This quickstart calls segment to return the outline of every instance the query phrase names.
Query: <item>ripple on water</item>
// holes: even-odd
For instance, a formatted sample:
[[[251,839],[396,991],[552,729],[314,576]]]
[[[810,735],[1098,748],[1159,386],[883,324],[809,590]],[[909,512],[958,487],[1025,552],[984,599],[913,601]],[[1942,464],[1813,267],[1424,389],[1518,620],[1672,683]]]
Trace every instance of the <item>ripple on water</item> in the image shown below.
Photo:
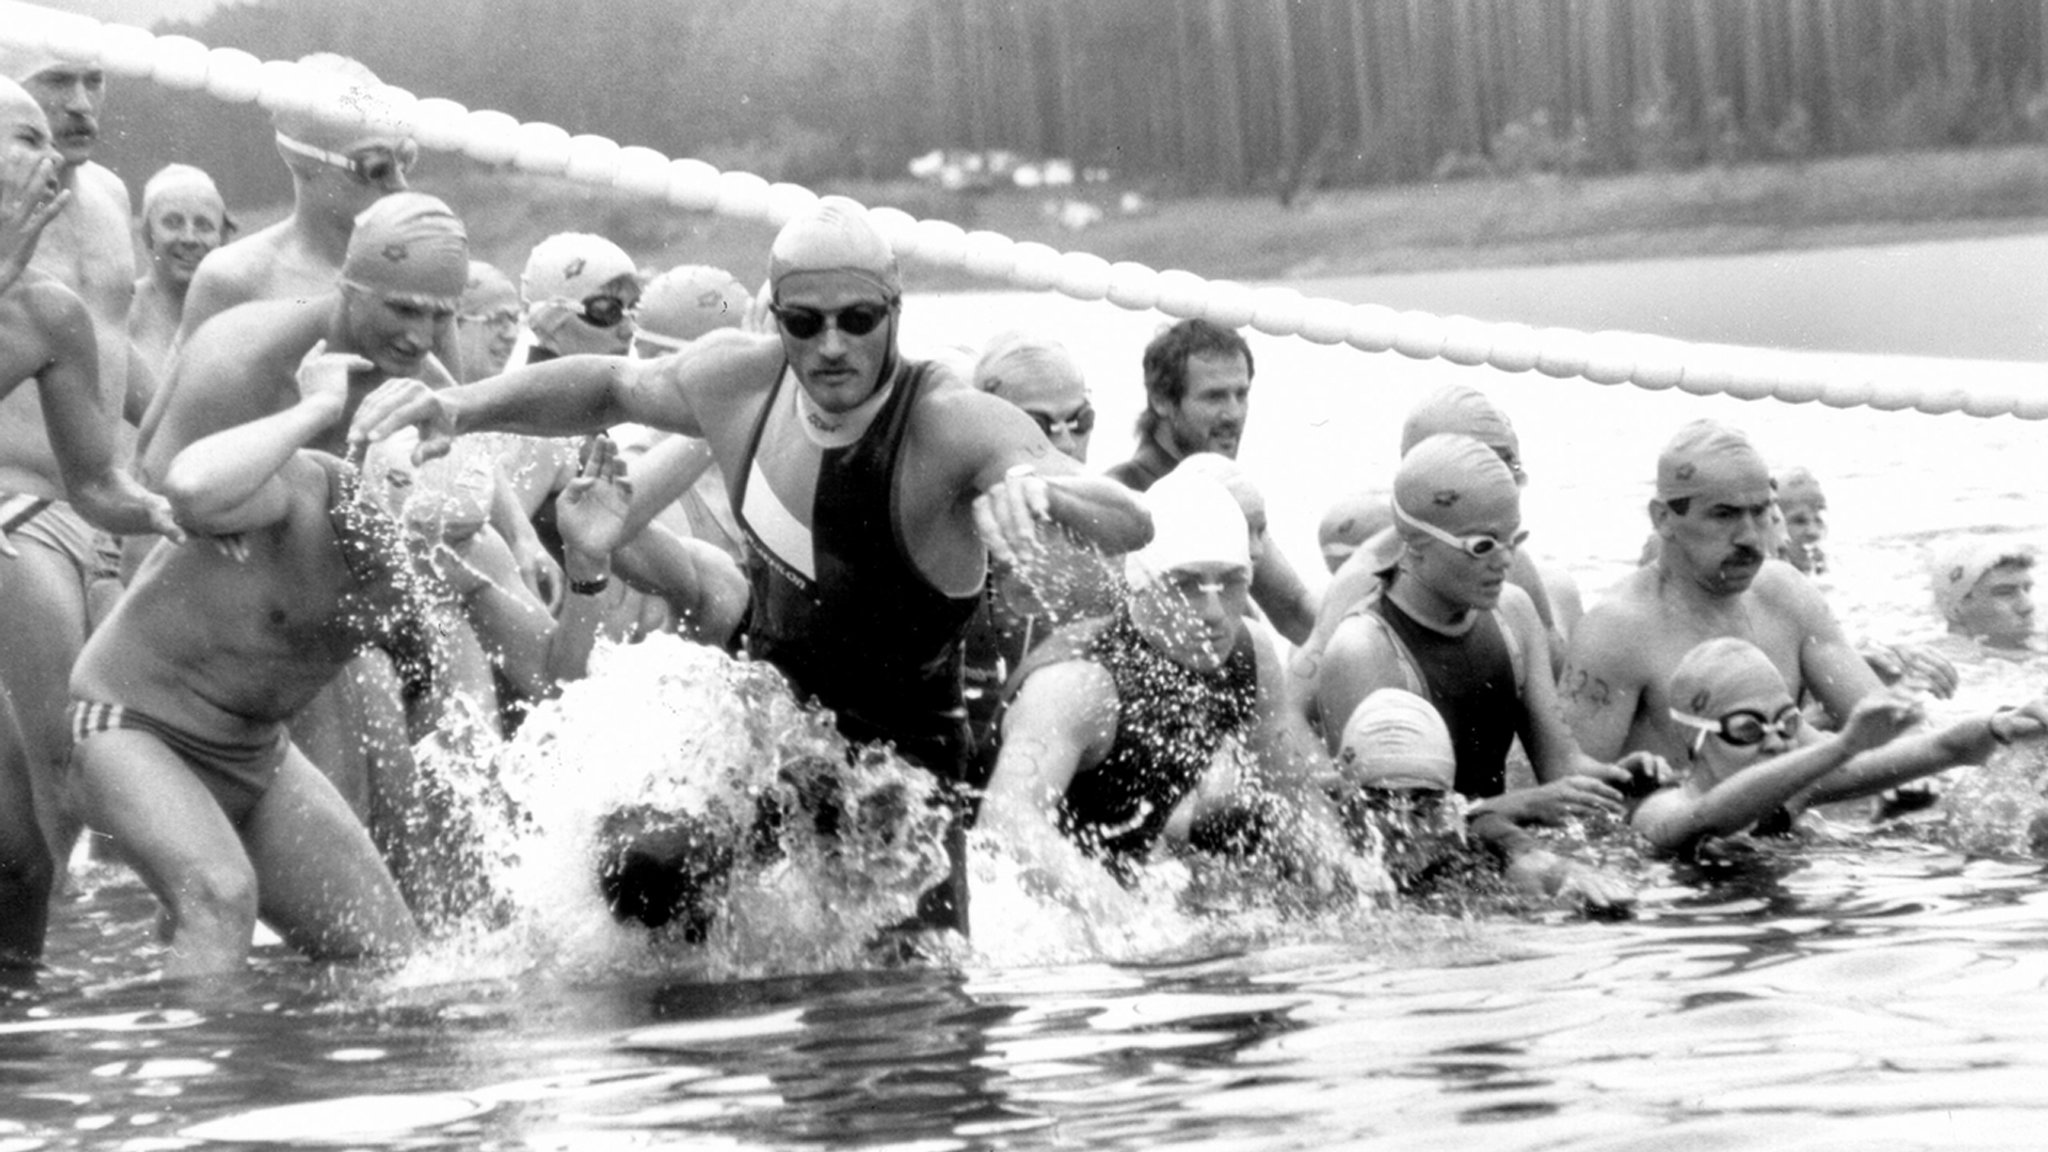
[[[494,1106],[469,1096],[431,1093],[415,1095],[364,1095],[259,1109],[192,1125],[179,1132],[186,1139],[229,1143],[293,1145],[382,1141],[444,1127],[487,1114]]]
[[[1763,967],[1751,968],[1745,975],[1744,984],[1791,994],[1827,993],[1835,997],[1893,999],[1900,989],[1932,984],[1970,968],[1983,957],[1980,951],[1958,947],[1897,945],[1874,949],[1859,941],[1843,949],[1825,948],[1810,954]]]

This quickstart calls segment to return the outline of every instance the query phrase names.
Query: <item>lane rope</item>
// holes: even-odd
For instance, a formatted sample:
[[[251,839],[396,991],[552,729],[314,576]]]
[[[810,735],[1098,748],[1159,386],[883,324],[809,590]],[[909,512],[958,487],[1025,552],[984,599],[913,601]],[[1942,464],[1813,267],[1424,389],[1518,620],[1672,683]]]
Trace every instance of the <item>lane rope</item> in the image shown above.
[[[871,217],[902,258],[958,268],[995,282],[1179,318],[1203,317],[1222,326],[1382,353],[1611,385],[1852,408],[2048,419],[2048,372],[2041,365],[1798,352],[1691,342],[1634,332],[1543,328],[1313,297],[1284,286],[1253,286],[1074,251],[910,215],[894,207],[870,207]],[[287,108],[342,125],[376,123],[410,134],[423,148],[463,154],[478,162],[600,187],[692,212],[706,212],[779,226],[819,199],[810,189],[589,134],[573,135],[560,127],[382,85],[370,100],[293,61],[261,60],[246,52],[12,0],[0,0],[0,38],[115,74],[276,111]]]

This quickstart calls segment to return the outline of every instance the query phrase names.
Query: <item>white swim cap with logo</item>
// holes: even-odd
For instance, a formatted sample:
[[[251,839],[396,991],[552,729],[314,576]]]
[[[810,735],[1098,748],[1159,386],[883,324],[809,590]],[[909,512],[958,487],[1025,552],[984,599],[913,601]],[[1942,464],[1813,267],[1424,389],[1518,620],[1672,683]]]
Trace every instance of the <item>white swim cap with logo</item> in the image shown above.
[[[895,300],[901,293],[900,269],[890,244],[869,219],[865,207],[844,196],[824,196],[807,211],[786,223],[775,238],[771,248],[768,284],[773,298],[778,299],[790,279],[812,275],[851,277],[875,287],[886,299]]]
[[[1236,500],[1224,486],[1213,478],[1176,471],[1159,480],[1142,498],[1153,520],[1153,538],[1144,548],[1126,557],[1126,577],[1133,588],[1147,588],[1177,569],[1197,564],[1224,564],[1251,571],[1248,524]]]
[[[341,283],[360,290],[434,309],[458,310],[470,276],[466,228],[448,206],[437,197],[415,192],[400,192],[383,196],[356,217],[342,268]]]
[[[1339,769],[1348,781],[1364,787],[1388,789],[1417,788],[1449,792],[1454,786],[1456,771],[1455,752],[1445,721],[1435,707],[1422,697],[1403,689],[1389,687],[1376,690],[1359,703],[1346,723],[1341,740]]]

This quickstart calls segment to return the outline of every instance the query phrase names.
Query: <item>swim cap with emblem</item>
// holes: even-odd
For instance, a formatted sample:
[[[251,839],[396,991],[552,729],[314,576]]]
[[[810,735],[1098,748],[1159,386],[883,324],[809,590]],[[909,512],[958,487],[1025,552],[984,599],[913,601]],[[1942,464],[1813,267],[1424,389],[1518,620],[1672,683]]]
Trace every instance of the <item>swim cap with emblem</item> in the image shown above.
[[[1346,723],[1341,740],[1340,769],[1348,781],[1367,788],[1452,790],[1456,771],[1455,753],[1446,724],[1438,710],[1422,697],[1402,689],[1389,687],[1376,690],[1359,703]]]
[[[271,119],[276,133],[313,147],[342,154],[370,140],[388,142],[407,138],[395,90],[383,84],[371,69],[352,58],[327,51],[301,57],[297,62],[300,74],[327,97],[316,104],[292,102],[277,108]]]
[[[615,243],[601,236],[584,233],[560,233],[547,237],[531,251],[520,280],[522,295],[530,309],[552,301],[576,305],[622,277],[637,275],[637,267],[631,257]]]
[[[1034,384],[1044,384],[1047,390],[1085,392],[1085,381],[1080,368],[1065,345],[1056,339],[1033,332],[1008,331],[993,338],[974,363],[972,374],[974,386],[979,390],[1007,396],[1020,390],[1029,391]]]
[[[1403,457],[1396,473],[1393,507],[1397,523],[1404,519],[1426,523],[1456,535],[1508,514],[1519,514],[1521,496],[1512,471],[1490,447],[1466,435],[1441,434],[1424,439]]]
[[[705,265],[679,265],[657,276],[644,287],[634,314],[637,340],[672,350],[719,328],[738,327],[744,319],[751,294],[731,272]]]
[[[1711,721],[1740,706],[1766,703],[1790,695],[1782,676],[1766,654],[1750,642],[1731,637],[1718,637],[1701,642],[1683,656],[1667,681],[1670,708]]]
[[[1519,461],[1519,439],[1506,415],[1484,394],[1466,385],[1447,384],[1431,392],[1409,412],[1402,429],[1401,451],[1404,455],[1424,440],[1436,435],[1455,434],[1469,436],[1497,451],[1504,450]]]
[[[1661,452],[1657,465],[1656,496],[1664,501],[1688,498],[1707,492],[1750,487],[1768,489],[1769,471],[1761,456],[1742,432],[1714,421],[1702,419],[1683,426]]]
[[[901,294],[900,270],[891,246],[870,221],[863,206],[844,196],[825,196],[805,212],[789,221],[776,236],[770,252],[769,285],[774,298],[779,299],[789,279],[814,274],[847,276],[868,283],[889,300]]]
[[[1249,571],[1251,567],[1247,523],[1235,499],[1222,484],[1207,475],[1184,474],[1178,469],[1153,485],[1142,497],[1154,523],[1151,543],[1126,557],[1126,576],[1133,587],[1146,587],[1179,568],[1196,564],[1223,563]]]
[[[1966,597],[1973,591],[1986,574],[2002,565],[2031,567],[2036,560],[2033,548],[2009,539],[1995,537],[1971,536],[1946,543],[1935,552],[1931,566],[1933,592],[1937,607],[1944,620],[1952,620]]]
[[[432,309],[458,309],[470,276],[466,231],[460,219],[438,198],[421,193],[401,192],[382,197],[356,217],[342,269],[341,283],[356,289]]]

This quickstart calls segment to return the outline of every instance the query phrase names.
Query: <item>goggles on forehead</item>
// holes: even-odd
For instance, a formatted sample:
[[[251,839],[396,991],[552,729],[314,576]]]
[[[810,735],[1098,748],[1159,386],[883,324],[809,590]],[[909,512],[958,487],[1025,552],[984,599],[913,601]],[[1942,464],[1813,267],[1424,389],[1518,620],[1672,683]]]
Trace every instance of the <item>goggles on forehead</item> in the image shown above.
[[[1027,409],[1025,413],[1034,420],[1048,439],[1063,434],[1082,436],[1090,434],[1095,426],[1096,413],[1091,403],[1085,401],[1064,418],[1055,418],[1049,414]]]
[[[830,311],[777,304],[771,305],[770,310],[785,333],[794,339],[807,340],[820,336],[829,324],[847,336],[858,337],[870,334],[887,319],[894,305],[893,301],[886,303],[863,302]]]
[[[1796,704],[1788,704],[1773,717],[1766,717],[1761,711],[1748,709],[1734,711],[1716,718],[1707,718],[1673,709],[1668,712],[1673,720],[1704,735],[1715,735],[1730,746],[1747,747],[1759,744],[1770,734],[1775,733],[1782,740],[1789,741],[1796,737],[1803,725],[1803,716]]]
[[[517,330],[521,317],[519,309],[510,306],[487,312],[459,312],[456,318],[458,322],[481,325],[498,330]]]
[[[417,143],[410,139],[403,139],[396,146],[368,145],[346,154],[329,151],[278,132],[276,142],[286,150],[347,172],[361,185],[383,184],[395,174],[409,173],[417,162],[419,151]]]
[[[1395,501],[1391,507],[1397,519],[1439,541],[1461,550],[1474,558],[1483,558],[1503,549],[1516,550],[1528,539],[1528,529],[1519,529],[1512,536],[1505,540],[1489,534],[1478,533],[1464,536],[1453,535],[1434,525],[1411,516]]]

